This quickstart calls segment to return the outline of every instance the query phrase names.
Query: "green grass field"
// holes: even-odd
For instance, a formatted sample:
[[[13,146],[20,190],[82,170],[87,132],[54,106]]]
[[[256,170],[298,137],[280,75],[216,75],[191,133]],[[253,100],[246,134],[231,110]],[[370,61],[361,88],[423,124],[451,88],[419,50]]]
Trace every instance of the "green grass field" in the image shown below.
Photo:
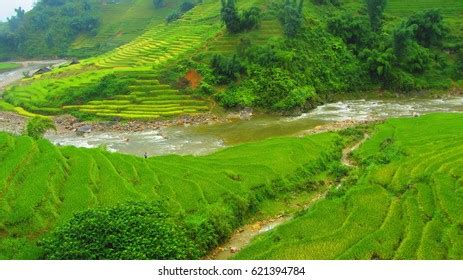
[[[243,218],[255,211],[258,202],[273,198],[279,194],[286,195],[296,190],[303,191],[310,179],[301,175],[317,170],[322,171],[339,157],[342,146],[338,134],[324,134],[303,138],[279,138],[237,146],[203,157],[183,156],[168,156],[146,159],[126,155],[109,153],[99,149],[79,149],[72,147],[56,147],[44,140],[34,141],[28,137],[15,137],[1,132],[0,140],[0,259],[37,258],[39,254],[35,241],[44,234],[70,218],[74,213],[90,208],[111,206],[128,201],[148,201],[165,200],[174,214],[200,219],[204,213],[214,212],[232,229],[240,224]]]
[[[463,259],[463,216],[461,210],[463,206],[463,114],[434,114],[418,118],[408,119],[393,119],[376,127],[370,139],[363,144],[354,154],[361,167],[351,173],[351,179],[337,190],[332,190],[327,199],[319,202],[302,215],[275,230],[256,239],[246,248],[238,254],[237,259]]]
[[[0,62],[0,73],[10,71],[15,69],[19,67],[20,67],[20,65],[15,63],[6,63]]]

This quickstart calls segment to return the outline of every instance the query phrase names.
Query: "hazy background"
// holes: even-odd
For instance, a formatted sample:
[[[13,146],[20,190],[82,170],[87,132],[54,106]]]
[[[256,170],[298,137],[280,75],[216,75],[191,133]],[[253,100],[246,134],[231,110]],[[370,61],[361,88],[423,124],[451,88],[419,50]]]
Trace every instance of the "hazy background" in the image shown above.
[[[33,3],[34,3],[38,0],[0,0],[0,21],[6,21],[8,17],[10,17],[15,14],[14,9],[20,7],[27,11],[31,9],[33,7]]]

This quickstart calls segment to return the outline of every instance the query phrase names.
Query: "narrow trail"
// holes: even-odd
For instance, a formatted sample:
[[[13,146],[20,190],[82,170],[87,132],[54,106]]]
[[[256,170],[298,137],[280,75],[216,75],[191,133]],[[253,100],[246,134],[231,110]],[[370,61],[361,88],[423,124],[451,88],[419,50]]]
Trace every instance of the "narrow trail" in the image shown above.
[[[259,235],[272,230],[278,226],[291,220],[296,216],[292,215],[282,215],[262,221],[260,221],[245,225],[235,231],[227,242],[219,246],[209,253],[204,259],[209,260],[225,260],[229,259],[250,243],[252,239]],[[369,134],[365,134],[363,139],[354,144],[343,149],[342,154],[341,163],[346,166],[351,168],[356,166],[356,163],[350,159],[351,153],[357,149],[369,138]],[[302,208],[301,210],[306,210],[313,206],[315,203],[324,198],[330,189],[329,187],[328,190],[318,194],[310,199]]]

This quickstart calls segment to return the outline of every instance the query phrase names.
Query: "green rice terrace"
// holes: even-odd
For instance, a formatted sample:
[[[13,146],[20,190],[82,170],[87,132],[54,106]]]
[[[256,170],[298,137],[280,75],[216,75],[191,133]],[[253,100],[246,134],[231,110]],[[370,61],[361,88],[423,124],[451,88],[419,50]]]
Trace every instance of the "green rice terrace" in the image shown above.
[[[325,200],[321,201],[291,221],[273,231],[254,240],[251,245],[239,253],[236,258],[241,259],[463,259],[463,218],[461,208],[463,204],[463,119],[461,113],[448,115],[430,115],[415,119],[394,119],[375,127],[369,139],[354,153],[354,158],[360,164],[358,170],[354,170],[343,184],[332,189]]]
[[[71,147],[57,147],[44,140],[0,134],[1,189],[0,244],[1,259],[66,258],[125,258],[122,250],[129,250],[130,245],[121,242],[117,251],[100,248],[100,242],[116,238],[101,233],[103,240],[86,235],[98,229],[86,224],[84,216],[75,214],[87,210],[114,207],[126,203],[161,203],[162,221],[176,221],[178,232],[185,233],[182,245],[190,246],[191,255],[183,255],[176,251],[158,251],[135,258],[200,258],[229,238],[237,227],[255,218],[266,219],[282,213],[297,215],[293,219],[258,237],[233,257],[239,259],[461,259],[463,255],[463,235],[461,209],[463,205],[462,186],[463,114],[449,114],[433,114],[417,118],[394,119],[368,127],[353,128],[337,133],[323,133],[310,136],[277,138],[231,147],[207,156],[166,156],[147,159],[107,152],[102,149],[82,149]],[[167,235],[156,239],[154,248],[163,248],[177,237]],[[362,145],[354,151],[349,168],[343,154],[357,143]],[[78,230],[80,226],[88,227],[88,233]],[[308,209],[297,212],[306,203]]]
[[[15,137],[2,133],[0,137],[1,186],[0,247],[0,258],[36,258],[40,256],[36,244],[37,239],[50,229],[69,220],[75,213],[89,208],[115,206],[126,201],[166,201],[170,212],[176,215],[185,215],[195,223],[207,223],[211,214],[217,215],[226,224],[214,225],[223,239],[251,212],[258,202],[296,190],[304,191],[310,180],[301,176],[317,169],[327,170],[340,153],[340,137],[335,134],[325,134],[307,138],[278,138],[258,143],[238,146],[204,157],[192,157],[168,156],[145,160],[137,157],[110,153],[97,149],[57,148],[45,140],[35,141],[28,137]],[[211,244],[217,244],[221,239],[213,233]],[[328,175],[320,175],[320,181]]]
[[[102,55],[84,60],[79,64],[57,69],[49,73],[24,79],[20,85],[14,86],[7,90],[4,95],[5,100],[17,107],[21,107],[32,112],[45,115],[54,115],[74,111],[87,115],[92,115],[103,118],[140,119],[153,119],[200,113],[209,110],[209,101],[192,97],[182,93],[169,85],[160,83],[157,79],[159,72],[162,68],[186,55],[204,47],[204,43],[218,34],[221,30],[218,12],[220,8],[220,1],[205,1],[187,13],[178,21],[167,25],[162,21],[154,21],[146,27],[142,35],[124,45]],[[108,74],[115,74],[122,79],[131,79],[128,94],[118,94],[107,100],[94,100],[84,104],[63,104],[57,100],[82,87],[97,83],[100,78]],[[270,23],[263,23],[266,29],[261,40],[281,33],[269,30],[276,24]],[[241,6],[246,7],[260,1],[248,1]],[[136,1],[136,3],[143,3],[148,1]],[[172,2],[169,7],[176,6]],[[123,9],[124,4],[117,8]],[[137,9],[137,4],[132,9]]]

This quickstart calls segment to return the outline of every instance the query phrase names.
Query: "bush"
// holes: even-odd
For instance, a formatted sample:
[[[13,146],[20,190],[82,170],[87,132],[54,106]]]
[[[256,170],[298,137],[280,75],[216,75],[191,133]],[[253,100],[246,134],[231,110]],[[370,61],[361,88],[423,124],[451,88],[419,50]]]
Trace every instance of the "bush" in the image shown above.
[[[167,23],[170,23],[175,21],[181,18],[183,15],[184,14],[192,9],[196,6],[194,3],[186,1],[181,4],[178,10],[171,13],[166,19]]]
[[[117,76],[113,74],[110,74],[103,77],[95,84],[83,87],[80,87],[71,92],[67,95],[61,96],[58,101],[59,105],[82,104],[86,103],[89,101],[97,99],[106,99],[110,97],[115,95],[127,93],[129,90],[129,83],[127,80],[121,79]]]
[[[222,55],[215,55],[211,61],[211,66],[213,70],[213,74],[216,76],[218,83],[222,84],[226,84],[236,80],[239,78],[240,74],[244,73],[245,69],[236,55],[234,55],[230,58],[231,57],[226,57]]]
[[[281,4],[274,7],[278,15],[278,18],[283,28],[284,32],[287,37],[294,37],[299,34],[302,29],[304,21],[303,10],[303,0],[299,0],[298,4],[296,0],[292,1],[286,1]]]
[[[164,7],[165,5],[165,0],[153,0],[153,3],[154,7],[158,9]]]
[[[352,48],[354,48],[357,52],[366,47],[370,46],[373,39],[373,35],[367,19],[364,17],[355,17],[351,14],[345,13],[328,19],[327,26],[329,32],[343,39],[346,44]]]
[[[227,29],[230,33],[238,33],[246,30],[250,30],[258,26],[260,18],[261,12],[258,7],[252,7],[241,14],[239,14],[235,4],[235,0],[222,0],[222,4],[221,15],[222,20],[225,24]]]
[[[46,259],[86,259],[91,260],[114,259],[136,260],[171,259],[196,259],[200,257],[200,252],[189,236],[187,231],[181,222],[171,217],[161,203],[148,203],[138,202],[110,208],[90,210],[77,214],[69,221],[56,229],[42,241],[43,252]]]
[[[447,35],[448,31],[443,22],[443,18],[441,14],[438,10],[429,10],[427,11],[417,12],[408,19],[405,26],[412,28],[414,32],[413,33],[415,39],[418,43],[427,48],[433,46],[441,46],[443,38]]]
[[[35,139],[39,139],[43,137],[43,136],[47,131],[51,129],[56,130],[54,123],[51,119],[42,117],[35,117],[31,119],[27,122],[26,129],[26,134],[30,137]]]

